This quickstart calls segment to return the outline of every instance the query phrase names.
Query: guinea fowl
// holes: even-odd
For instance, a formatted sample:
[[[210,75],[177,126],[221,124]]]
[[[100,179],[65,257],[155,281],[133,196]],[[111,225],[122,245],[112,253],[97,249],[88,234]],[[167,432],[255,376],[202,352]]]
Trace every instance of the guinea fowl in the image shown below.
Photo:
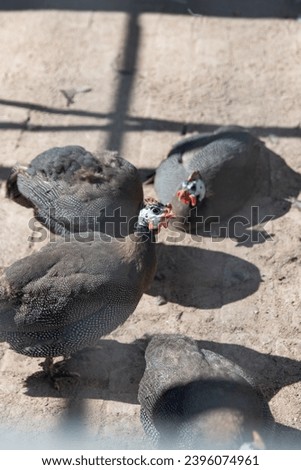
[[[75,238],[70,242],[66,242],[62,239],[49,244],[37,252],[16,262],[3,271],[0,281],[0,341],[6,341],[18,353],[34,357],[46,357],[43,369],[53,377],[61,373],[53,364],[52,358],[59,356],[67,357],[76,351],[95,344],[101,336],[106,335],[123,323],[135,309],[142,295],[148,288],[154,276],[156,267],[155,232],[167,224],[172,215],[170,206],[165,206],[150,198],[140,212],[135,232],[124,238],[117,239],[99,234],[96,240],[93,234],[82,234],[82,242]]]
[[[39,221],[53,232],[62,235],[71,232],[99,231],[117,237],[124,236],[133,232],[139,211],[143,203],[143,191],[138,171],[132,164],[115,153],[107,151],[94,155],[79,146],[53,147],[42,153],[32,160],[28,167],[17,166],[13,168],[7,182],[7,196],[25,207],[33,208],[35,216]]]
[[[257,182],[257,172],[262,143],[247,131],[237,126],[220,127],[213,133],[194,135],[180,141],[171,150],[168,156],[158,167],[155,177],[155,188],[157,195],[162,203],[171,202],[175,213],[178,219],[177,226],[181,229],[181,221],[185,225],[190,224],[190,228],[194,228],[196,221],[200,225],[206,227],[206,222],[219,221],[225,219],[234,213],[245,203],[252,193]]]
[[[208,350],[198,348],[197,343],[190,338],[180,335],[159,335],[152,338],[145,352],[146,368],[139,386],[138,398],[141,405],[141,420],[145,431],[157,448],[200,449],[219,449],[264,448],[273,432],[274,422],[267,403],[259,391],[255,390],[255,384],[251,377],[238,366],[220,355]]]

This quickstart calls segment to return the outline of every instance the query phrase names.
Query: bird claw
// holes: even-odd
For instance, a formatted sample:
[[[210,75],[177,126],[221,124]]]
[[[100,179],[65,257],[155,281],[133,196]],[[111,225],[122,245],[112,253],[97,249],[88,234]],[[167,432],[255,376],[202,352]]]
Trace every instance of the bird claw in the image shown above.
[[[40,363],[40,366],[42,366],[45,376],[47,376],[56,390],[60,391],[60,382],[66,379],[71,379],[76,384],[80,379],[80,374],[78,373],[69,371],[66,366],[66,360],[61,361],[55,364],[53,362],[53,358],[46,358],[44,362]]]

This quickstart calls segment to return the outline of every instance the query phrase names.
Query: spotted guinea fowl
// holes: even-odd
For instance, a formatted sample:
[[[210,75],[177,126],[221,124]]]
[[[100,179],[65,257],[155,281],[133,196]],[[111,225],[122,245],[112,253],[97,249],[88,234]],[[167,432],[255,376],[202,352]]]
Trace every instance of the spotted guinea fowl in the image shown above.
[[[220,355],[208,350],[199,349],[195,341],[183,335],[159,335],[152,338],[146,349],[146,368],[139,386],[138,398],[141,405],[141,421],[145,431],[157,448],[202,449],[211,449],[215,448],[226,449],[253,448],[265,447],[273,432],[274,422],[267,403],[259,392],[255,390],[252,378],[238,366]]]
[[[118,239],[100,234],[81,234],[81,241],[76,233],[71,242],[66,242],[62,239],[49,244],[38,252],[16,262],[3,271],[0,281],[0,341],[7,341],[16,352],[32,357],[45,357],[44,370],[52,376],[56,373],[52,358],[59,356],[67,356],[76,351],[95,344],[100,336],[107,334],[124,322],[135,309],[142,295],[153,279],[156,267],[155,232],[167,224],[172,215],[170,206],[165,206],[149,198],[140,213],[136,231],[125,238]]]
[[[257,172],[262,143],[243,128],[236,126],[218,128],[214,133],[193,135],[180,141],[172,148],[167,157],[158,167],[155,177],[155,189],[158,197],[162,203],[171,202],[176,215],[184,224],[189,223],[193,225],[197,220],[200,225],[207,219],[208,222],[213,221],[208,217],[218,217],[220,221],[233,214],[245,203],[252,193],[257,182]]]
[[[28,167],[17,166],[13,168],[7,182],[7,196],[25,207],[33,208],[35,216],[39,221],[53,232],[59,234],[93,231],[99,231],[116,237],[125,236],[133,231],[138,214],[143,202],[143,191],[138,171],[132,164],[115,153],[106,151],[98,154],[93,154],[79,146],[54,147],[42,153],[32,160]]]

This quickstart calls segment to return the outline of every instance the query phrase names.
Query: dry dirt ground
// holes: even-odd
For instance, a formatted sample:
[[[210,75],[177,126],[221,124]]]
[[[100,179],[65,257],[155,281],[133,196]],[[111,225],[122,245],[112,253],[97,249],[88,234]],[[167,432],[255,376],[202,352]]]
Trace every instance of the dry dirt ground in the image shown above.
[[[301,24],[297,19],[300,2],[277,0],[255,2],[223,1],[79,1],[64,1],[0,2],[0,113],[1,241],[0,266],[6,266],[40,248],[42,244],[30,241],[32,212],[5,199],[5,179],[16,161],[27,163],[40,152],[53,146],[79,144],[92,151],[101,148],[118,149],[147,176],[185,132],[215,130],[219,125],[236,124],[247,127],[266,144],[266,159],[271,175],[250,203],[260,207],[260,217],[269,214],[276,217],[267,224],[253,219],[253,227],[247,229],[248,240],[242,244],[233,239],[216,239],[187,236],[179,241],[177,234],[169,231],[160,234],[158,274],[149,293],[145,294],[135,312],[123,326],[99,342],[99,347],[82,353],[70,363],[71,369],[81,371],[82,379],[78,386],[63,385],[59,393],[36,374],[40,360],[17,355],[5,344],[0,344],[0,412],[2,429],[1,448],[39,447],[144,447],[143,432],[139,421],[138,384],[143,372],[143,334],[179,332],[190,335],[207,347],[224,354],[254,374],[268,399],[282,436],[280,445],[301,448],[301,353],[300,244],[301,212],[284,199],[298,196],[301,188],[300,140],[301,136],[300,90]],[[77,94],[69,107],[60,89],[91,87],[91,92]],[[158,305],[158,294],[169,300],[165,305]],[[146,194],[154,194],[153,185],[146,185]]]

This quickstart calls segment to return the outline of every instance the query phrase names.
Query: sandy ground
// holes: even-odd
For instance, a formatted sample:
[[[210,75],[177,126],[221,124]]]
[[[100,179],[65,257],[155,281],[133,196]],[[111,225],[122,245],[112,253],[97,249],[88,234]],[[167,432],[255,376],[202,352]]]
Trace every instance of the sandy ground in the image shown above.
[[[61,391],[56,391],[36,373],[40,360],[21,356],[10,350],[7,344],[0,344],[0,416],[4,432],[1,436],[1,448],[46,446],[55,447],[144,447],[137,397],[138,384],[143,372],[143,335],[160,332],[189,334],[207,347],[224,354],[254,374],[268,399],[275,418],[281,425],[282,445],[301,448],[301,353],[300,244],[301,212],[284,200],[298,195],[301,188],[300,139],[301,135],[300,90],[301,23],[297,21],[298,1],[237,2],[129,1],[76,2],[77,9],[72,9],[72,2],[50,2],[41,2],[42,9],[13,9],[19,2],[8,2],[10,11],[3,9],[0,13],[0,140],[1,148],[0,265],[5,266],[41,248],[41,244],[30,241],[32,212],[5,199],[5,181],[10,169],[17,161],[27,163],[40,152],[53,146],[79,144],[92,151],[101,148],[117,149],[148,176],[183,133],[212,130],[227,123],[246,126],[266,144],[265,158],[271,175],[249,205],[260,206],[260,216],[247,231],[248,239],[244,244],[228,238],[216,239],[187,236],[180,240],[175,232],[160,233],[158,249],[158,274],[149,293],[144,295],[136,311],[123,326],[101,341],[96,349],[82,352],[69,366],[81,372],[82,380],[78,386],[62,385]],[[60,89],[91,87],[91,92],[77,94],[69,107]],[[265,225],[261,220],[264,215],[273,215],[274,219]],[[158,305],[158,294],[169,300],[165,305]],[[153,185],[147,185],[145,194],[154,194]],[[191,16],[187,7],[202,16]],[[112,435],[118,443],[109,442]],[[66,434],[66,425],[73,430]]]

